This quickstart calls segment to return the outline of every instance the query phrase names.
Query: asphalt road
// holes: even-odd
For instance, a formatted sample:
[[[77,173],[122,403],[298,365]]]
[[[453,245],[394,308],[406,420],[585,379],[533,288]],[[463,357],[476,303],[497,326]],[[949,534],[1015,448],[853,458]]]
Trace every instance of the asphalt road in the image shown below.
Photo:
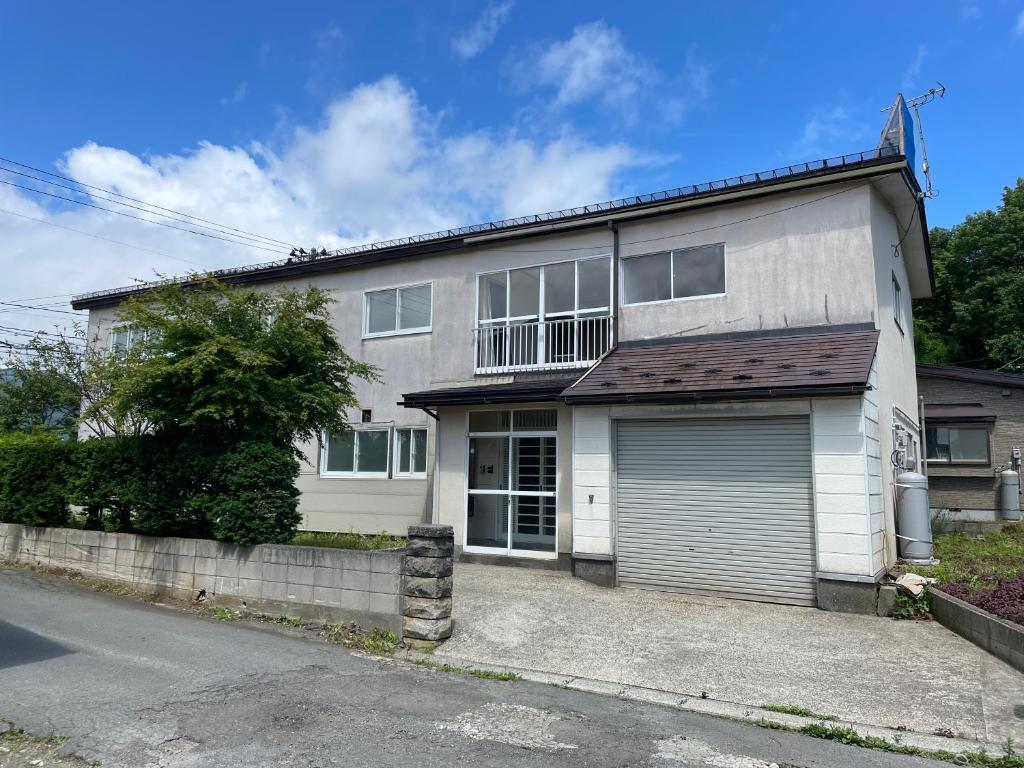
[[[498,682],[420,668],[404,662],[368,658],[339,648],[245,623],[226,623],[99,592],[25,570],[0,568],[0,718],[40,735],[55,733],[69,737],[68,748],[104,766],[160,767],[343,766],[621,766],[747,768],[778,766],[845,768],[945,765],[933,761],[860,749],[721,719],[529,682]]]

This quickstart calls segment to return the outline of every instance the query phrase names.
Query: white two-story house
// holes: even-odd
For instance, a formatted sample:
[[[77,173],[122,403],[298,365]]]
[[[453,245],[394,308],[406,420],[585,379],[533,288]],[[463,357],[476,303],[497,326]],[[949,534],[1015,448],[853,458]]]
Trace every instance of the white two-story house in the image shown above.
[[[902,142],[883,141],[877,150],[665,192],[417,237],[300,261],[291,259],[219,274],[224,282],[265,287],[318,285],[332,293],[336,333],[352,357],[380,366],[383,384],[358,383],[360,408],[348,415],[353,430],[305,446],[306,461],[299,482],[306,529],[403,533],[407,525],[428,520],[453,525],[462,557],[565,568],[598,583],[838,608],[869,605],[874,586],[897,557],[892,454],[901,439],[912,465],[919,427],[910,300],[931,295],[932,276],[922,196]],[[90,310],[90,336],[110,333],[116,304],[142,287],[77,296],[72,305]]]

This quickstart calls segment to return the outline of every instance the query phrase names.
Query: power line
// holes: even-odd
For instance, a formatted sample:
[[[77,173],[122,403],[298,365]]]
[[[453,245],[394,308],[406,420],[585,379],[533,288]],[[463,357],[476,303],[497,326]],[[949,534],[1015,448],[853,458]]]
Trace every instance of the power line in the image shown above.
[[[31,310],[43,310],[45,311],[71,315],[80,317],[81,316],[78,312],[70,310],[53,309],[41,306],[26,305],[17,303],[0,301],[0,305]]]
[[[11,332],[18,334],[30,336],[41,335],[64,339],[74,342],[82,342],[82,340],[72,336],[68,336],[64,334],[51,331],[37,330],[14,327],[10,326],[0,325],[0,330]]]
[[[281,240],[264,236],[242,229],[220,224],[216,222],[137,199],[111,190],[77,181],[68,177],[0,156],[0,161],[38,172],[50,177],[74,183],[81,187],[98,191],[126,200],[178,215],[187,217],[196,221],[230,230],[238,233],[255,237],[290,248],[294,248],[294,245]]]
[[[283,242],[261,236],[233,235],[225,230],[229,228],[224,225],[202,226],[187,218],[182,218],[188,215],[184,214],[179,217],[162,214],[145,207],[119,201],[111,197],[104,197],[87,193],[73,186],[50,181],[41,177],[0,166],[0,171],[17,175],[49,185],[69,190],[78,194],[88,195],[94,199],[99,199],[146,213],[204,229],[209,229],[215,232],[244,240],[250,240],[263,245],[281,245],[285,247],[294,247]],[[148,203],[143,205],[155,207]]]
[[[22,185],[8,180],[0,179],[0,183],[26,191],[47,196],[75,204],[111,213],[135,220],[160,226],[175,230],[234,244],[274,253],[280,253],[280,249],[270,248],[255,244],[231,239],[206,232],[182,227],[178,227],[166,222],[156,221],[122,211],[115,210],[84,201]]]
[[[208,265],[155,250],[84,231],[53,222],[0,208],[0,213],[11,215],[49,226],[73,232],[91,238],[120,245],[156,255],[180,261],[207,269],[212,269]],[[75,294],[59,295],[70,297]],[[50,297],[37,297],[41,299]]]

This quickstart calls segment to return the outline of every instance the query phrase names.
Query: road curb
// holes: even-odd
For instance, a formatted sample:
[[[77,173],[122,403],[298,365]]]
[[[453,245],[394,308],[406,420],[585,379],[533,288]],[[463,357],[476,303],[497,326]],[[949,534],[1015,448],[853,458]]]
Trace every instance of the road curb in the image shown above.
[[[497,672],[511,672],[526,680],[579,691],[611,696],[626,700],[657,704],[685,711],[743,721],[757,725],[764,721],[772,721],[795,731],[808,724],[821,724],[853,728],[862,736],[875,736],[897,746],[913,747],[932,752],[973,753],[984,751],[990,754],[1000,754],[1004,746],[977,740],[941,736],[909,729],[890,728],[842,719],[833,721],[776,712],[754,705],[750,705],[652,688],[596,679],[579,677],[505,665],[489,664],[436,652],[428,654],[409,651],[399,657],[412,661],[419,659],[455,667]]]

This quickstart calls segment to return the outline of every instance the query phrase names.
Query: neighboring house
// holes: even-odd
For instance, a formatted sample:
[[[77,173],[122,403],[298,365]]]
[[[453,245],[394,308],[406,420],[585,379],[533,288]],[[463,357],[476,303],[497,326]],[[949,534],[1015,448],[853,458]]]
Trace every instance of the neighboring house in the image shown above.
[[[951,519],[993,521],[999,518],[999,473],[1010,465],[1012,448],[1024,449],[1024,375],[933,365],[917,365],[918,390],[922,399],[926,430],[925,451],[929,481],[929,503],[934,513]]]
[[[601,583],[808,605],[834,605],[850,594],[869,595],[895,557],[892,454],[896,432],[919,442],[910,299],[930,296],[932,276],[922,195],[901,139],[867,152],[686,188],[357,248],[311,260],[290,260],[218,273],[228,283],[272,287],[317,285],[331,292],[336,333],[350,355],[381,367],[384,384],[357,383],[360,409],[349,414],[355,430],[304,447],[308,461],[299,480],[306,529],[401,533],[409,523],[430,520],[453,525],[462,556],[565,567]],[[77,296],[72,306],[90,310],[89,335],[110,333],[116,303],[144,288],[134,287]]]

